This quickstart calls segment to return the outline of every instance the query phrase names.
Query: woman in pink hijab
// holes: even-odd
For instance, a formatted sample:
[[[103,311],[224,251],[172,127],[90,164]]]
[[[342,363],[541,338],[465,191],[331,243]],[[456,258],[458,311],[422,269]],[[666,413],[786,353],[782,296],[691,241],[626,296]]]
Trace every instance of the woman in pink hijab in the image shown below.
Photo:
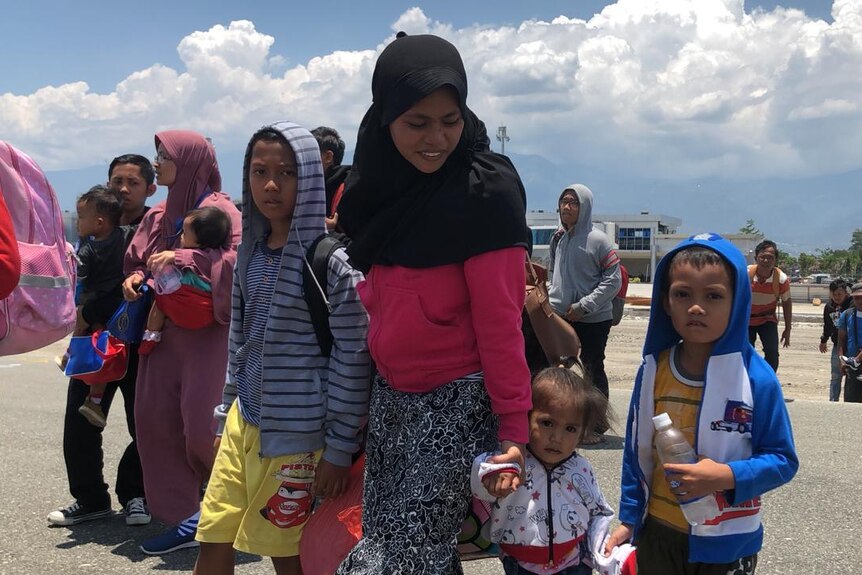
[[[145,215],[126,252],[124,294],[129,301],[139,297],[136,290],[148,273],[157,274],[167,266],[187,267],[211,285],[215,322],[207,327],[195,330],[184,329],[167,320],[160,343],[149,355],[141,356],[137,377],[135,416],[139,451],[142,463],[147,503],[154,517],[176,526],[164,534],[147,541],[140,548],[147,554],[159,554],[197,545],[194,539],[199,513],[201,489],[209,476],[214,459],[212,419],[213,408],[220,403],[226,373],[232,275],[241,229],[240,214],[228,195],[221,192],[221,179],[213,147],[203,136],[194,132],[174,130],[155,135],[157,184],[168,186],[168,197]],[[185,214],[196,207],[214,206],[228,214],[232,223],[231,244],[221,249],[181,249],[179,238]]]

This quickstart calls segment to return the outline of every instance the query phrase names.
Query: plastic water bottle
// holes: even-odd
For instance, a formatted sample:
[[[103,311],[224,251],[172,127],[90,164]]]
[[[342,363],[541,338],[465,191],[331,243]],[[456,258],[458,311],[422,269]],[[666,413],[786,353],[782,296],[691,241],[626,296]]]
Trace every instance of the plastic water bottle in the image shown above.
[[[172,293],[178,290],[181,286],[182,274],[177,267],[171,265],[163,267],[161,271],[154,276],[155,282],[155,289],[158,294],[163,295]]]
[[[653,417],[653,421],[656,432],[654,439],[659,459],[662,464],[670,463],[679,464],[696,464],[698,460],[696,453],[681,431],[674,427],[671,419],[667,413],[661,413]],[[687,521],[692,525],[699,525],[715,517],[720,513],[714,494],[706,496],[684,502],[680,501],[680,507]]]

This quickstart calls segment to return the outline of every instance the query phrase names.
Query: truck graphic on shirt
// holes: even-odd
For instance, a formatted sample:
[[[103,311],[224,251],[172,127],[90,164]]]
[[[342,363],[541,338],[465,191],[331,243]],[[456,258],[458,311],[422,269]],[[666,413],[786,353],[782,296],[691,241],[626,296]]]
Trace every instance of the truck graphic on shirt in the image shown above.
[[[752,408],[743,401],[732,400],[728,400],[726,404],[724,416],[721,420],[712,421],[710,426],[713,431],[720,430],[731,432],[735,431],[742,434],[751,432]]]

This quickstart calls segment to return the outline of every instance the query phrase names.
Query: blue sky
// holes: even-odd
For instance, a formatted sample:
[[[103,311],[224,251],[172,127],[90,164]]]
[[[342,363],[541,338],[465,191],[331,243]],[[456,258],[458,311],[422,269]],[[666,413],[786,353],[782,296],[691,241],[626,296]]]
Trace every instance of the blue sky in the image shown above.
[[[793,249],[846,245],[856,224],[851,213],[809,215],[803,226],[784,224],[800,214],[797,202],[827,202],[862,189],[862,39],[862,0],[626,0],[528,1],[439,0],[422,4],[390,0],[306,2],[193,2],[154,0],[138,3],[35,0],[6,3],[0,25],[0,136],[28,152],[49,172],[65,207],[120,152],[135,151],[151,156],[153,133],[168,128],[190,128],[210,135],[216,143],[227,191],[237,195],[242,151],[249,134],[263,123],[289,118],[311,127],[325,123],[338,128],[352,150],[357,126],[370,99],[370,76],[376,56],[397,30],[442,35],[460,47],[470,79],[469,104],[493,131],[506,124],[512,139],[506,148],[526,181],[530,208],[550,208],[561,186],[580,180],[593,186],[599,213],[658,211],[683,218],[685,231],[735,231],[751,216],[764,231]]]

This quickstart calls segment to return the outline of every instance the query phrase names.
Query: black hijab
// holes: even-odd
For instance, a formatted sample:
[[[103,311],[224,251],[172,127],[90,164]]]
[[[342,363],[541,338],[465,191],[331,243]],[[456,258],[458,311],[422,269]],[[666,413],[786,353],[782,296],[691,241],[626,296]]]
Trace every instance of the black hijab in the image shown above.
[[[466,105],[467,82],[462,60],[455,47],[439,37],[428,35],[408,36],[402,34],[381,53],[376,65],[372,82],[373,103],[360,124],[353,166],[338,210],[339,223],[352,240],[347,252],[355,268],[366,272],[375,264],[423,268],[461,262],[481,253],[514,246],[528,247],[529,231],[525,220],[526,199],[523,185],[510,159],[491,151],[485,126]],[[458,145],[440,169],[431,174],[424,174],[402,157],[395,147],[389,132],[389,124],[423,98],[442,86],[451,86],[457,95],[464,122],[464,129]]]

